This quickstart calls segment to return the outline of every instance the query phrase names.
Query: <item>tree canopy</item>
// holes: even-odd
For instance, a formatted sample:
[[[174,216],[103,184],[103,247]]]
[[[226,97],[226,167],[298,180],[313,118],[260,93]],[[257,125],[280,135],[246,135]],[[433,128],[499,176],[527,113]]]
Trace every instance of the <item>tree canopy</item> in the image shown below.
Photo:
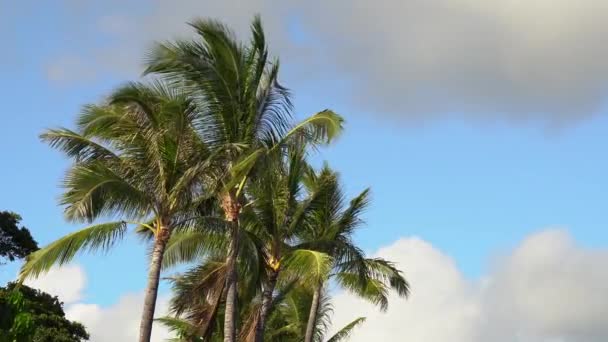
[[[57,297],[36,289],[10,282],[6,287],[0,287],[0,342],[17,341],[21,342],[38,341],[69,342],[79,342],[88,340],[90,336],[82,324],[67,319],[63,310],[63,304]]]
[[[171,305],[172,315],[160,321],[176,332],[179,341],[314,342],[327,341],[331,304],[328,288],[330,281],[386,310],[390,290],[407,297],[410,288],[399,270],[388,260],[367,258],[352,237],[364,222],[360,216],[369,203],[369,189],[348,201],[340,186],[337,173],[326,166],[318,171],[308,163],[309,153],[336,140],[343,130],[344,118],[328,108],[296,122],[290,91],[279,82],[279,64],[269,51],[260,17],[254,17],[249,41],[240,41],[228,26],[216,20],[198,19],[189,23],[196,33],[192,38],[156,43],[147,56],[145,74],[151,77],[143,82],[132,82],[115,89],[101,103],[85,105],[72,128],[58,128],[45,131],[40,138],[69,157],[72,162],[63,182],[62,205],[68,220],[93,224],[56,240],[39,250],[12,251],[11,258],[27,256],[19,280],[42,275],[52,267],[70,262],[79,252],[108,251],[131,228],[150,244],[148,274],[138,341],[150,342],[162,269],[186,262],[192,268],[172,278],[175,293]],[[7,307],[17,313],[12,320],[18,331],[26,331],[38,316],[22,316],[40,299],[56,309],[52,314],[64,319],[61,304],[36,292],[17,295],[7,296]],[[86,338],[86,332],[77,325],[64,324],[67,342]],[[365,318],[357,318],[328,340],[332,342],[344,340]],[[112,222],[96,222],[109,217],[118,219]],[[13,227],[19,222],[13,217]]]
[[[8,211],[0,211],[0,264],[5,262],[23,258],[32,252],[36,251],[38,248],[37,242],[33,238],[27,228],[18,226],[22,218],[18,214]]]

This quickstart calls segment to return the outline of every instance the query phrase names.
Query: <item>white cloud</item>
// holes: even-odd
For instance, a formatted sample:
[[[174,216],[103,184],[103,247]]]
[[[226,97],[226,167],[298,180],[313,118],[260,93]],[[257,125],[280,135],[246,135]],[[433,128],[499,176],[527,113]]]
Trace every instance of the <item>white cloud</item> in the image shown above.
[[[374,307],[346,293],[338,293],[334,299],[335,310],[334,326],[339,327],[359,316],[365,316],[369,319],[352,335],[351,342],[376,340],[381,341],[438,342],[599,342],[608,340],[608,327],[605,322],[608,312],[608,249],[590,249],[579,246],[565,230],[547,230],[528,237],[510,252],[497,259],[489,272],[478,280],[471,280],[464,276],[450,257],[427,242],[417,238],[405,238],[379,250],[376,255],[395,261],[403,271],[413,287],[411,299],[391,298],[390,307],[387,313],[380,312]],[[75,265],[52,270],[48,275],[28,284],[59,296],[66,304],[66,315],[70,319],[82,322],[91,334],[91,340],[97,342],[124,342],[136,340],[143,299],[142,293],[124,295],[114,304],[105,306],[81,301],[87,278],[81,267]],[[165,328],[155,324],[153,332],[153,341],[162,341],[170,335]],[[157,306],[157,317],[167,312],[167,297],[160,297]]]
[[[77,303],[66,308],[66,317],[72,320],[79,321],[85,325],[91,336],[91,341],[100,342],[128,342],[138,340],[138,335],[141,311],[143,302],[143,294],[129,294],[121,297],[117,303],[108,307],[104,307],[94,304]],[[171,336],[169,333],[162,325],[154,324],[152,336],[152,341],[157,342],[164,341]],[[167,297],[160,297],[157,303],[156,316],[161,316],[167,312]]]
[[[371,306],[343,292],[335,298],[336,311],[335,326],[339,327],[359,315],[367,316],[368,320],[352,337],[351,342],[375,340],[390,341],[435,342],[451,341],[456,342],[598,342],[608,340],[608,328],[605,323],[608,311],[608,271],[604,266],[608,261],[608,250],[589,250],[576,245],[566,232],[559,230],[549,230],[529,237],[509,255],[496,262],[492,272],[478,281],[470,281],[465,278],[451,259],[427,243],[418,239],[404,239],[378,251],[379,255],[398,262],[411,283],[413,292],[410,300],[392,298],[389,313],[381,313]]]
[[[86,275],[83,269],[78,265],[67,265],[59,268],[52,268],[47,274],[43,275],[36,279],[29,279],[24,283],[30,287],[37,288],[60,298],[60,300],[66,304],[75,303],[83,298],[83,294],[86,284]]]
[[[83,301],[87,278],[85,272],[80,265],[69,265],[58,268],[53,268],[46,274],[36,279],[28,279],[25,284],[59,297],[60,301],[64,302],[64,310],[68,319],[83,323],[90,335],[90,340],[96,342],[129,342],[137,340],[139,329],[140,317],[143,304],[143,293],[125,294],[115,303],[109,306],[103,306]],[[169,332],[162,325],[154,324],[152,338],[152,342],[161,342],[170,337]],[[156,313],[157,318],[168,313],[168,297],[160,296],[157,302]]]
[[[474,333],[472,323],[478,319],[479,311],[473,287],[458,270],[453,260],[426,242],[416,238],[400,240],[388,247],[382,249],[376,254],[398,263],[398,267],[403,270],[412,287],[413,294],[409,300],[391,298],[388,314],[383,314],[373,306],[344,293],[337,295],[334,300],[335,307],[334,326],[339,328],[358,316],[366,316],[367,320],[353,335],[351,342],[376,340],[381,341],[441,342],[449,341],[458,342],[470,342]]]

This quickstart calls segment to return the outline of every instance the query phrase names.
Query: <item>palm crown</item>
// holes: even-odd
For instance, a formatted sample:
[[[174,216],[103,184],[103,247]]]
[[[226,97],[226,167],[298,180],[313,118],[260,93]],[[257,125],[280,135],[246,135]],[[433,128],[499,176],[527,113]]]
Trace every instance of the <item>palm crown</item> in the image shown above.
[[[125,232],[129,222],[152,234],[154,242],[144,316],[146,335],[151,331],[161,261],[165,246],[173,230],[189,222],[183,218],[188,217],[199,198],[206,196],[214,162],[197,126],[196,107],[193,101],[177,88],[171,88],[159,82],[150,84],[132,83],[118,89],[111,94],[105,104],[87,106],[77,120],[77,132],[63,128],[46,131],[41,138],[61,150],[74,160],[63,184],[65,191],[61,200],[68,220],[90,222],[102,216],[118,217],[121,221],[97,224],[66,236],[29,256],[20,277],[36,276],[47,270],[55,263],[63,264],[71,260],[77,252],[87,250],[109,249]]]

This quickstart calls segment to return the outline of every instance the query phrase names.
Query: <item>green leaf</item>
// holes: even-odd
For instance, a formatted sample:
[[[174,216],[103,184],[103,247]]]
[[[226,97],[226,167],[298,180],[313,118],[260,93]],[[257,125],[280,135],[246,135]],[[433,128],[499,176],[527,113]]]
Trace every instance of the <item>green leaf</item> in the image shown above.
[[[128,217],[137,218],[145,216],[149,213],[150,200],[147,195],[131,184],[126,178],[100,162],[84,164],[76,164],[69,172],[64,182],[64,186],[67,190],[62,197],[61,204],[67,206],[65,212],[68,219],[79,221],[85,220],[90,222],[102,214],[112,214],[118,212]]]
[[[341,329],[337,332],[330,338],[326,341],[329,342],[338,342],[345,341],[351,334],[354,329],[360,325],[365,322],[366,318],[364,317],[359,317],[348,324]]]
[[[303,283],[313,282],[317,284],[327,278],[332,265],[332,258],[325,253],[312,250],[299,249],[292,252],[283,260],[282,265],[283,270],[293,275],[298,276]]]
[[[55,241],[43,248],[29,255],[21,269],[19,277],[21,281],[31,277],[37,277],[41,274],[46,272],[55,264],[62,265],[71,261],[77,253],[87,251],[107,251],[119,240],[124,236],[127,226],[125,222],[121,221],[94,225],[68,235]]]
[[[314,146],[321,144],[329,144],[340,135],[343,129],[344,120],[342,117],[331,110],[326,109],[311,116],[298,124],[287,133],[278,145],[281,146],[286,144],[303,145],[311,144]]]
[[[114,152],[89,138],[78,133],[64,128],[52,129],[44,133],[40,136],[41,140],[45,141],[52,147],[63,151],[68,156],[76,159],[80,161],[90,161],[104,159],[113,159],[118,160],[118,158]]]

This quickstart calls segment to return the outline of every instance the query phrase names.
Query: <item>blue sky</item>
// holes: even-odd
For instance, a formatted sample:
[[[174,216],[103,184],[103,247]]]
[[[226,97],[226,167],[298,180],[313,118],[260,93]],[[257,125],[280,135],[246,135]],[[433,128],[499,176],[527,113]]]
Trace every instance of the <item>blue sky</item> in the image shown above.
[[[375,105],[379,94],[369,92],[369,102],[361,92],[352,88],[360,75],[336,66],[336,71],[322,64],[323,75],[312,78],[302,77],[304,61],[292,62],[284,60],[284,80],[295,94],[297,114],[301,116],[329,107],[344,115],[347,121],[345,134],[335,145],[315,156],[316,161],[326,160],[341,173],[348,193],[353,195],[369,186],[373,195],[372,206],[366,214],[367,227],[356,236],[362,247],[371,252],[402,237],[419,236],[452,257],[467,277],[476,278],[483,274],[493,257],[505,252],[531,233],[550,227],[566,227],[577,241],[592,248],[608,248],[608,160],[606,156],[608,117],[602,106],[581,106],[579,118],[553,128],[550,115],[518,121],[484,109],[474,117],[487,115],[485,119],[470,118],[459,110],[426,119],[409,120],[394,114],[395,110]],[[9,11],[10,3],[3,1],[0,6],[0,34],[5,48],[0,61],[3,124],[0,144],[3,166],[0,170],[0,209],[18,212],[37,240],[45,244],[79,227],[65,222],[57,202],[60,180],[69,163],[64,157],[39,141],[38,136],[46,127],[70,126],[82,105],[102,98],[111,88],[135,77],[136,72],[111,71],[111,64],[98,67],[111,72],[98,74],[88,59],[94,48],[112,44],[113,38],[101,33],[93,20],[97,12],[88,9],[83,19],[75,20],[69,9],[59,6],[33,6],[26,4]],[[84,256],[76,260],[89,274],[85,300],[104,305],[114,303],[121,294],[141,291],[145,282],[145,247],[130,237],[108,256]],[[58,60],[68,61],[62,65],[73,66],[80,75],[64,76],[53,71],[53,63]],[[0,283],[12,279],[17,271],[17,264],[0,268]],[[306,35],[291,26],[290,40],[305,40]],[[62,59],[66,52],[82,59]],[[438,95],[433,100],[439,102],[452,100]],[[543,101],[559,103],[564,99],[550,98]],[[72,32],[76,24],[83,28],[80,32]],[[361,106],[361,101],[373,104]]]

